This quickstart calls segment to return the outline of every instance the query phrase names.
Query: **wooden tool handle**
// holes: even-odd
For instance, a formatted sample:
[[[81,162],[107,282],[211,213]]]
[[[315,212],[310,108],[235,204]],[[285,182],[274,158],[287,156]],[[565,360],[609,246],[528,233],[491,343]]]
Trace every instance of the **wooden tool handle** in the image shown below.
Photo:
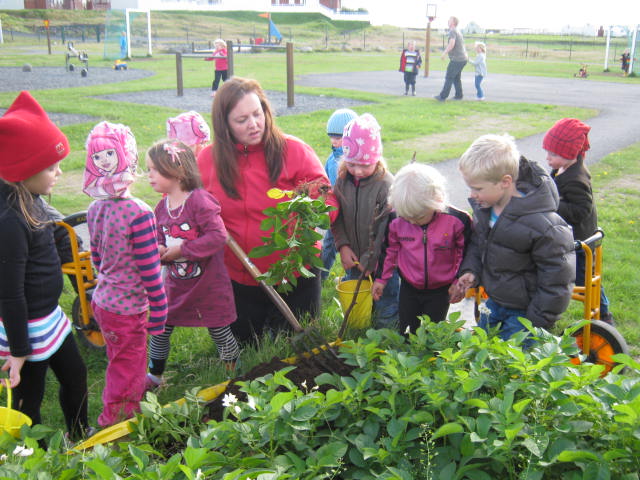
[[[228,233],[226,242],[228,246],[245,268],[259,284],[285,318],[291,325],[296,332],[301,332],[304,330],[287,304],[272,286],[268,285],[262,280],[258,279],[262,274],[258,268],[253,264],[246,254],[234,239]]]

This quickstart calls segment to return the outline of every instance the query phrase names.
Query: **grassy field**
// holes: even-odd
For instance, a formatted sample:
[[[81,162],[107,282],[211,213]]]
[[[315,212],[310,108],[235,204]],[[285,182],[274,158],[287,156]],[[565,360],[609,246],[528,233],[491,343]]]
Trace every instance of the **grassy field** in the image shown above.
[[[296,88],[297,93],[337,95],[367,101],[369,105],[355,108],[359,113],[372,112],[383,126],[386,157],[392,171],[396,171],[417,150],[419,161],[432,163],[459,156],[474,138],[483,133],[500,133],[507,131],[518,138],[543,131],[558,118],[572,115],[586,120],[597,113],[591,110],[545,105],[487,103],[481,106],[473,102],[436,104],[432,100],[315,88]],[[640,281],[634,266],[640,233],[637,224],[640,207],[640,193],[638,189],[640,144],[608,157],[593,167],[594,188],[598,196],[600,223],[607,233],[605,244],[605,285],[620,331],[625,335],[635,356],[640,355],[637,310]],[[33,93],[49,112],[80,113],[130,125],[136,136],[141,153],[164,134],[164,119],[177,113],[175,109],[112,102],[91,97],[104,94],[175,88],[175,60],[173,55],[160,54],[151,58],[134,58],[130,67],[155,71],[155,76],[141,80],[70,90],[41,90]],[[217,383],[226,378],[213,347],[204,330],[179,329],[174,333],[167,374],[170,384],[159,392],[161,402],[181,397],[186,389]],[[375,42],[374,29],[367,29],[372,44],[385,46],[386,50],[321,51],[296,55],[296,74],[395,69],[403,33],[419,38],[418,32],[395,31]],[[73,151],[62,166],[65,173],[52,198],[52,203],[66,214],[85,209],[90,201],[80,190],[86,136],[92,126],[93,122],[64,127]],[[1,12],[6,44],[0,45],[0,66],[19,66],[25,63],[63,67],[64,47],[55,44],[53,55],[46,55],[46,45],[36,39],[7,42],[6,26],[14,21]],[[236,56],[236,74],[256,78],[268,90],[284,90],[283,55],[275,53]],[[314,113],[277,118],[277,122],[284,130],[306,140],[323,160],[330,150],[323,127],[331,111],[321,110]],[[516,57],[490,58],[492,71],[535,75],[570,76],[578,69],[573,61],[532,59]],[[84,350],[90,373],[90,417],[95,420],[101,408],[100,398],[106,361],[103,351]],[[241,371],[284,352],[288,347],[283,338],[244,353]],[[340,313],[333,298],[333,290],[328,282],[323,292],[323,317],[321,326],[328,337],[334,337]],[[195,61],[185,61],[185,88],[207,87],[211,80],[211,71]],[[51,426],[63,425],[57,404],[55,380],[49,382],[43,415]],[[185,13],[185,20],[169,22],[165,34],[175,35],[188,23],[192,38],[201,24]],[[153,206],[160,199],[140,177],[133,192]],[[87,43],[93,66],[110,66],[112,62],[100,60],[101,45]],[[581,318],[581,305],[573,301],[561,327]],[[298,29],[312,31],[325,25],[291,23],[292,36],[298,38]],[[0,107],[7,108],[17,92],[1,92]],[[69,285],[61,301],[68,313],[73,297]],[[217,20],[230,29],[235,20],[204,17],[208,26]],[[348,27],[325,21],[334,36]],[[630,82],[639,81],[603,73],[601,79]],[[252,19],[248,17],[242,21],[244,32],[250,31]],[[40,17],[23,20],[28,27],[42,21]],[[432,63],[432,69],[444,68],[446,64],[438,60]],[[159,25],[161,13],[152,16]],[[275,16],[276,23],[290,25]],[[79,23],[76,17],[63,20]]]

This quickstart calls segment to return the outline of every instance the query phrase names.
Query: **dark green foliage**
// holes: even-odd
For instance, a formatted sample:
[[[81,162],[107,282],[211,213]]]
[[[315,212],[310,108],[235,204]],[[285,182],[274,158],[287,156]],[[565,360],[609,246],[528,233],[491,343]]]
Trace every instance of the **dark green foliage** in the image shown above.
[[[194,399],[182,406],[164,408],[147,401],[147,416],[129,443],[97,448],[82,455],[64,455],[59,433],[51,439],[49,451],[38,450],[34,439],[26,439],[35,452],[27,458],[11,456],[0,468],[1,478],[19,478],[36,468],[45,475],[38,478],[155,478],[285,479],[364,478],[449,480],[454,479],[638,479],[640,464],[640,363],[622,355],[616,359],[627,367],[624,375],[619,370],[601,379],[601,366],[571,364],[570,358],[578,353],[571,336],[557,338],[537,330],[538,342],[525,353],[515,341],[505,342],[480,330],[459,330],[461,321],[432,324],[428,321],[407,339],[390,330],[369,330],[364,338],[344,344],[340,354],[355,369],[349,378],[322,373],[314,383],[328,387],[325,394],[312,385],[297,387],[285,375],[290,368],[242,384],[248,401],[226,396],[226,420],[199,424],[200,407]],[[11,453],[16,441],[3,437],[0,446]]]

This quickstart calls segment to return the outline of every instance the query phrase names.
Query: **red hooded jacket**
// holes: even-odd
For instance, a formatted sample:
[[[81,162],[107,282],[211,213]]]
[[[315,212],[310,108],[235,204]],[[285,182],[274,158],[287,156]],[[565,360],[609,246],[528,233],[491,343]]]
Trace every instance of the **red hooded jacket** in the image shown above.
[[[213,161],[213,149],[210,144],[198,156],[198,165],[205,189],[215,196],[221,206],[221,216],[228,232],[247,254],[255,247],[264,244],[261,238],[267,236],[268,232],[261,230],[260,225],[265,216],[262,211],[284,200],[268,198],[267,191],[272,188],[290,191],[307,182],[321,181],[330,186],[323,166],[311,147],[295,137],[285,134],[286,142],[283,167],[279,178],[274,184],[270,181],[263,148],[263,144],[252,146],[236,145],[238,153],[236,157],[239,167],[239,179],[236,185],[240,198],[232,198],[227,195],[219,182]],[[258,285],[231,251],[225,246],[225,264],[233,281],[246,285]],[[269,256],[251,259],[257,268],[263,273],[280,257],[277,252]],[[337,202],[332,194],[328,194],[326,203],[337,207]],[[330,215],[332,222],[337,215],[337,211],[332,211]]]

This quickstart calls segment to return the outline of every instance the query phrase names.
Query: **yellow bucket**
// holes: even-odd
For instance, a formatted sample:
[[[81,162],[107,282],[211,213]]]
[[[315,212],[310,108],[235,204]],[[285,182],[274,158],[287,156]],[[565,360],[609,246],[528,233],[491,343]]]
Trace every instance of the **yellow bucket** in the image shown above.
[[[344,312],[350,307],[353,298],[356,294],[356,302],[349,315],[347,324],[351,327],[361,329],[369,327],[371,324],[373,303],[371,292],[372,283],[370,279],[368,280],[363,279],[357,292],[356,291],[358,280],[352,280],[340,281],[336,287],[338,294],[338,298]]]
[[[31,418],[19,411],[11,408],[12,402],[12,395],[11,388],[3,382],[0,382],[0,391],[4,385],[7,392],[7,407],[0,407],[0,429],[6,431],[14,437],[18,438],[20,434],[20,429],[22,425],[26,424],[30,426],[32,422]]]

